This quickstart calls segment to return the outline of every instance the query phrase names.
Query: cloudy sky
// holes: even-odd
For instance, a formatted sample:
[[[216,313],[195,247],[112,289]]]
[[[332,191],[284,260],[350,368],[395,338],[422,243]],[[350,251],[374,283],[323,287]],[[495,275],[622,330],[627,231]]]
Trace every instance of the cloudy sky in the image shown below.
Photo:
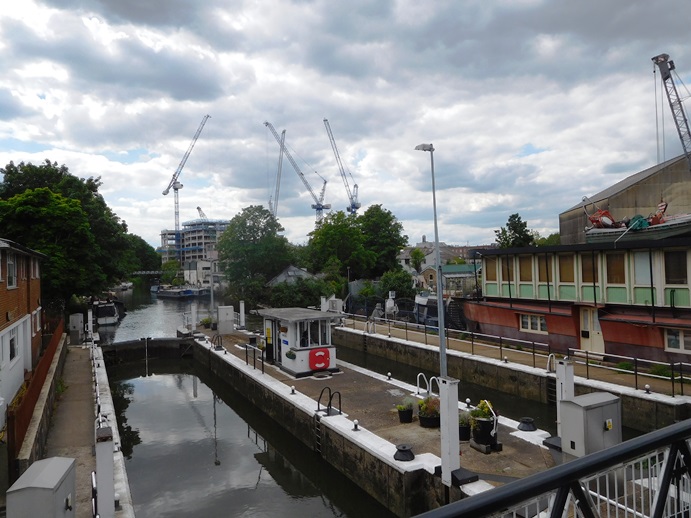
[[[206,113],[210,116],[180,176],[180,220],[197,219],[199,205],[211,219],[233,218],[244,206],[267,204],[274,191],[279,146],[264,122],[269,121],[279,134],[285,128],[287,147],[317,198],[326,179],[325,203],[343,211],[349,201],[322,119],[328,119],[352,188],[357,183],[362,211],[378,203],[398,217],[411,243],[433,237],[430,154],[413,150],[417,144],[433,142],[440,239],[450,244],[482,244],[494,241],[494,232],[515,212],[543,235],[558,231],[558,214],[622,178],[682,152],[651,58],[664,51],[675,61],[681,81],[691,85],[690,2],[686,0],[354,0],[145,0],[24,0],[5,3],[0,12],[0,163],[58,161],[79,177],[102,176],[104,199],[135,233],[157,247],[161,228],[174,228],[174,196],[162,196]],[[288,161],[284,160],[277,215],[292,243],[305,243],[315,222],[314,200]]]

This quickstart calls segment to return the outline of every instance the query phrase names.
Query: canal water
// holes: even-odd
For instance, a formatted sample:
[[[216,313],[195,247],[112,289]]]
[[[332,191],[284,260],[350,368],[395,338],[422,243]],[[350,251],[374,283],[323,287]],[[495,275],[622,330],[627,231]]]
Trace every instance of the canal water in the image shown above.
[[[293,517],[353,517],[372,516],[393,517],[391,513],[338,472],[327,465],[311,450],[287,434],[238,394],[204,372],[197,372],[194,362],[182,360],[173,362],[153,361],[110,368],[109,374],[136,517],[259,517],[270,516]],[[129,312],[117,328],[99,332],[104,343],[138,339],[173,336],[196,302],[201,317],[209,311],[209,301],[180,301],[160,299],[144,290],[131,290],[120,295]]]

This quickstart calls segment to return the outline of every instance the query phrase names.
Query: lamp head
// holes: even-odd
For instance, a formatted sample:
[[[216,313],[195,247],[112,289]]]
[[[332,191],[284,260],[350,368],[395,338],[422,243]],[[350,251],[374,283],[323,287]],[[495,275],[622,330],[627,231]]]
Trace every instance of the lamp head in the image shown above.
[[[433,144],[429,143],[431,144],[421,144],[415,147],[415,150],[417,150],[433,152],[434,150]]]

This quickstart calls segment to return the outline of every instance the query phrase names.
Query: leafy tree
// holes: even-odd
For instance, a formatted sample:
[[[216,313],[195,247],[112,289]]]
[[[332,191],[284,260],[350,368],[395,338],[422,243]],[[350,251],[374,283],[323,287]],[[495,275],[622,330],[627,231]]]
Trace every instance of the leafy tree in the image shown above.
[[[495,231],[496,241],[500,248],[504,248],[525,247],[533,245],[533,237],[527,227],[527,222],[523,222],[518,212],[509,216],[507,225]]]
[[[219,239],[218,245],[220,265],[231,286],[230,297],[238,300],[244,299],[251,309],[261,300],[265,289],[266,282],[279,273],[291,263],[291,257],[289,245],[285,237],[279,235],[283,228],[269,210],[261,206],[249,206],[231,220],[227,228]]]
[[[535,232],[534,241],[536,246],[552,246],[560,244],[560,233],[553,233],[545,237],[541,237],[539,233]]]
[[[180,269],[180,262],[177,260],[170,260],[165,262],[162,266],[162,270],[161,281],[164,284],[176,284],[177,277],[179,273]]]
[[[422,264],[425,259],[425,254],[422,250],[418,248],[411,249],[410,256],[411,264],[414,270],[419,273],[421,272]]]
[[[29,247],[46,255],[41,268],[43,283],[42,293],[44,297],[68,300],[73,293],[84,295],[100,291],[105,285],[107,278],[98,261],[95,237],[92,232],[88,217],[78,200],[69,199],[46,188],[38,188],[25,191],[6,200],[0,198],[0,226],[3,236]]]
[[[155,250],[137,236],[127,234],[127,226],[107,205],[98,191],[101,185],[100,177],[78,178],[71,174],[66,166],[60,166],[47,160],[39,165],[21,162],[16,166],[12,161],[0,171],[3,175],[3,180],[0,184],[0,199],[9,200],[30,190],[45,188],[68,199],[78,202],[82,211],[86,214],[92,240],[76,246],[75,252],[91,258],[89,262],[82,261],[88,275],[92,275],[96,282],[89,283],[90,293],[79,292],[79,283],[75,284],[75,293],[82,295],[97,293],[136,269],[143,269],[145,264],[150,266],[145,269],[158,269],[160,261],[154,258]],[[51,288],[47,286],[43,291],[51,293]],[[28,247],[31,243],[23,242]]]
[[[370,279],[379,277],[388,271],[400,268],[397,257],[401,249],[405,247],[408,241],[407,236],[403,234],[403,226],[390,211],[385,209],[380,205],[372,205],[356,220],[364,237],[364,244],[365,249],[374,253],[376,258],[374,264],[366,273]]]
[[[319,305],[322,296],[330,296],[333,292],[328,283],[319,279],[297,279],[296,283],[282,283],[272,288],[271,291],[269,302],[272,307],[305,307]]]
[[[386,297],[389,291],[396,291],[396,298],[414,298],[416,293],[413,284],[413,278],[409,273],[400,269],[385,272],[380,279],[379,288],[382,297]]]
[[[369,272],[376,262],[376,252],[366,249],[364,236],[358,224],[356,216],[347,216],[342,210],[328,214],[321,223],[310,235],[310,240],[308,245],[312,259],[312,271],[322,271],[329,262],[338,261],[341,276],[345,277],[349,267],[351,270],[351,279],[364,276]]]

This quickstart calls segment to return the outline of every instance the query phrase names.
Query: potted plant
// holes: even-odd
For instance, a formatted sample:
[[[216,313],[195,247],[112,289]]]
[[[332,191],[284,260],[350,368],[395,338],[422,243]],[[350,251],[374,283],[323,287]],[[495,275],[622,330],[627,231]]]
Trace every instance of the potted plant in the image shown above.
[[[470,441],[471,425],[471,418],[469,413],[465,411],[461,411],[458,418],[459,432],[459,441]]]
[[[470,412],[472,435],[474,441],[478,444],[494,446],[497,442],[496,431],[496,415],[489,400],[483,400]]]
[[[212,321],[211,317],[208,317],[201,319],[200,322],[201,325],[208,329],[211,325]]]
[[[413,404],[414,400],[408,396],[400,403],[396,405],[400,423],[408,423],[412,422],[413,414]]]
[[[418,402],[418,414],[420,425],[426,428],[436,428],[440,427],[440,401],[438,397],[432,396],[428,396]]]

